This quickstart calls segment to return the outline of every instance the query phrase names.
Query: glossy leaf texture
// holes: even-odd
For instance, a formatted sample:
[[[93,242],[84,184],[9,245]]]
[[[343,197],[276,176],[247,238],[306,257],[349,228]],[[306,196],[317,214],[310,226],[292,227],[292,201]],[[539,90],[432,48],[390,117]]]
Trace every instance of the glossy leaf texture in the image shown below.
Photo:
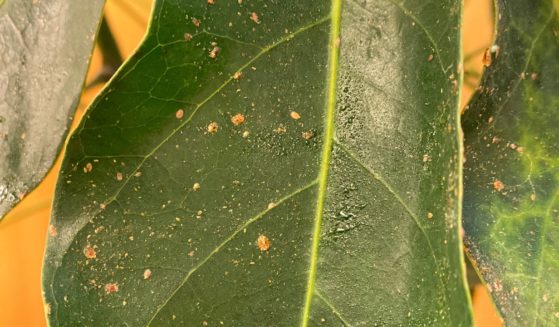
[[[465,170],[464,224],[467,248],[489,288],[505,323],[511,326],[553,326],[559,324],[559,203],[559,96],[559,22],[557,12],[559,3],[547,0],[533,1],[504,0],[497,2],[497,39],[485,62],[490,64],[486,69],[480,88],[465,114],[464,122],[466,163]]]
[[[60,0],[36,1],[4,0],[0,5],[0,185],[0,219],[31,190],[40,182],[51,167],[58,154],[77,106],[88,66],[104,1],[100,0],[84,0],[72,1]]]
[[[156,0],[152,20],[145,42],[93,104],[69,143],[58,185],[44,271],[44,287],[51,325],[70,325],[189,326],[371,326],[375,325],[446,326],[469,326],[471,322],[468,293],[465,286],[460,237],[461,155],[458,107],[460,2],[322,1],[184,1]]]

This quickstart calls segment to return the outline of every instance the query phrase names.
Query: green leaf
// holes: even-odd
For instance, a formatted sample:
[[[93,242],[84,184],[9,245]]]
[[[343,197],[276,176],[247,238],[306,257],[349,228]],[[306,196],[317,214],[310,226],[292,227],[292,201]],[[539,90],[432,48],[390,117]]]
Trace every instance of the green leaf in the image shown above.
[[[559,107],[559,22],[557,12],[559,3],[548,0],[536,1],[517,1],[498,1],[498,17],[497,36],[491,65],[486,69],[480,90],[470,104],[464,120],[466,143],[464,225],[468,250],[490,290],[505,323],[511,326],[551,326],[559,323],[559,224],[559,117],[556,112]]]
[[[287,1],[182,1],[156,0],[150,30],[138,51],[123,67],[95,102],[68,144],[56,196],[51,230],[58,232],[49,238],[44,273],[44,288],[52,325],[110,325],[125,322],[129,325],[228,326],[365,326],[380,325],[471,326],[469,299],[465,285],[460,236],[461,156],[458,108],[459,21],[461,9],[460,1],[429,3],[422,1],[395,2]]]
[[[78,102],[94,42],[93,42],[104,1],[100,0],[69,1],[65,0],[33,1],[6,0],[0,2],[0,99],[0,214],[0,219],[31,190],[41,181],[54,162],[66,134]]]

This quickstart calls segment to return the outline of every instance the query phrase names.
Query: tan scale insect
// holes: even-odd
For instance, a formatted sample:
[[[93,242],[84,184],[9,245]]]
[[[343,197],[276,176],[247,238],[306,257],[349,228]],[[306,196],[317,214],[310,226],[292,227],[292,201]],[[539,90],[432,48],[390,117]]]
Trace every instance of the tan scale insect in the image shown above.
[[[87,245],[84,249],[83,251],[84,255],[87,259],[95,259],[96,257],[96,251],[93,246]]]
[[[208,132],[214,134],[218,131],[218,126],[217,122],[212,122],[208,125],[207,130]]]
[[[260,235],[257,240],[257,246],[260,251],[267,251],[269,250],[271,245],[270,242],[270,241],[267,236],[263,235]]]
[[[119,288],[117,283],[107,283],[104,288],[106,293],[106,294],[110,294],[116,292],[118,292]]]
[[[245,116],[243,114],[239,113],[231,117],[231,122],[232,122],[234,126],[238,126],[244,123],[245,121]]]

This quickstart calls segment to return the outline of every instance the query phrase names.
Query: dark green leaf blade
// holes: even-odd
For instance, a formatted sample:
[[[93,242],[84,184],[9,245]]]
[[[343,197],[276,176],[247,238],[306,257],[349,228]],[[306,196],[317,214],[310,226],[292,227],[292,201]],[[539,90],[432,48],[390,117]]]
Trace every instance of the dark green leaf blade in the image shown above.
[[[498,1],[498,15],[497,36],[490,66],[486,68],[480,91],[476,94],[464,116],[464,128],[466,143],[464,225],[468,250],[490,290],[500,312],[506,323],[512,326],[550,326],[559,324],[559,253],[559,204],[557,200],[559,193],[559,119],[557,113],[559,106],[559,22],[557,14],[558,2],[543,1]]]
[[[471,326],[469,300],[463,277],[460,231],[460,140],[458,124],[458,82],[460,1],[426,4],[422,1],[366,3],[351,1],[343,2],[289,1],[218,1],[214,3],[156,0],[153,18],[145,42],[96,100],[68,144],[53,211],[52,229],[58,232],[49,238],[44,273],[44,287],[51,325],[103,325],[125,323],[132,326],[161,325],[303,326],[414,325]]]
[[[55,160],[77,106],[94,42],[94,38],[104,2],[103,0],[57,1],[23,1],[5,0],[0,6],[0,46],[1,58],[0,81],[0,200],[0,219],[31,190],[41,181]]]

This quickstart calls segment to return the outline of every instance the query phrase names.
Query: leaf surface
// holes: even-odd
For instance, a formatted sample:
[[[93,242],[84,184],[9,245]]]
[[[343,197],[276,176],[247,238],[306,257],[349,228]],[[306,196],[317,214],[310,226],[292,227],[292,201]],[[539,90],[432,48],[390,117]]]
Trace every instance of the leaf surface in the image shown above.
[[[466,142],[464,225],[468,250],[490,290],[505,323],[511,326],[550,326],[559,324],[559,201],[559,115],[559,37],[558,2],[543,1],[498,1],[498,15],[497,36],[490,66],[486,70],[480,88],[465,114],[464,127]]]
[[[44,287],[52,325],[103,325],[125,323],[132,326],[218,326],[318,326],[424,325],[469,326],[471,322],[461,254],[460,227],[460,139],[458,131],[458,83],[460,1],[429,3],[421,1],[395,2],[327,1],[177,1],[156,1],[152,21],[145,42],[96,100],[68,144],[53,211],[52,229],[58,232],[49,238],[44,274]]]
[[[100,0],[90,0],[68,1],[63,0],[33,1],[4,0],[0,2],[0,187],[0,219],[18,202],[41,181],[55,160],[78,103],[104,1]]]

